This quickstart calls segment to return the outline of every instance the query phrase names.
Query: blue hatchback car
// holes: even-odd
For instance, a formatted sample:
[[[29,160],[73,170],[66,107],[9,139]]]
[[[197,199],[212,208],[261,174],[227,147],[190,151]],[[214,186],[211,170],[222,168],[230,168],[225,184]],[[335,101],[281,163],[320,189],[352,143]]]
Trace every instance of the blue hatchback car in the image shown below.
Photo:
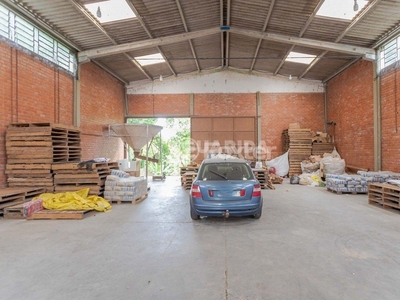
[[[246,161],[241,159],[225,159],[212,158],[203,160],[196,178],[192,185],[190,192],[190,212],[192,220],[197,220],[201,216],[222,216],[226,218],[230,216],[251,216],[257,219],[261,218],[262,212],[263,201],[260,184]]]

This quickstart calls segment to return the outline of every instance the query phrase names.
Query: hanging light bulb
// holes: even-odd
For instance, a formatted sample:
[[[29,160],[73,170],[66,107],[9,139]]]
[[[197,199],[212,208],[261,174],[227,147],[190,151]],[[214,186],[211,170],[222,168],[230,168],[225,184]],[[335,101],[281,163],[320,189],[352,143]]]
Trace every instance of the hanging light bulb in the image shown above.
[[[101,10],[99,5],[96,13],[96,14],[98,18],[101,18],[102,15]]]
[[[289,80],[292,80],[292,75],[289,75]]]
[[[359,6],[358,5],[357,0],[354,0],[354,4],[353,9],[354,11],[358,11],[359,10]]]
[[[162,81],[163,81],[163,77],[164,76],[160,75],[159,80]]]

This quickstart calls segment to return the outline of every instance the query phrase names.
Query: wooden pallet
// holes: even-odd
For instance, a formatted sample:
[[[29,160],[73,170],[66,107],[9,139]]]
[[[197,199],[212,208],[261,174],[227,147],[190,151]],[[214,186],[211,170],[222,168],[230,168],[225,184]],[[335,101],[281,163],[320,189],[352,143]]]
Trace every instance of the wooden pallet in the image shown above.
[[[85,210],[72,211],[68,211],[46,210],[40,210],[42,211],[35,212],[31,215],[33,216],[27,218],[27,220],[64,220],[68,219],[79,220],[95,214],[96,210],[91,210],[83,211]]]
[[[312,133],[310,129],[287,129],[282,132],[282,148],[283,152],[287,152],[289,149],[289,176],[302,173],[300,165],[300,162],[307,158],[311,155],[312,149]]]
[[[42,187],[37,188],[33,187],[24,188],[18,187],[20,188],[10,188],[0,189],[0,211],[3,215],[5,209],[16,205],[22,204],[33,199],[33,198],[38,196],[46,191],[46,189]]]
[[[6,188],[8,189],[4,189],[0,190],[0,211],[3,215],[4,211],[4,208],[25,202],[25,191],[21,191],[20,189]]]
[[[384,183],[373,183],[368,185],[368,203],[396,212],[400,212],[400,187],[395,185]]]
[[[193,182],[197,175],[197,172],[193,171],[187,171],[181,175],[181,185],[187,190],[191,188]]]
[[[256,178],[259,182],[261,186],[262,189],[275,189],[275,187],[270,179],[270,177],[267,170],[265,169],[252,169],[253,172]]]
[[[123,200],[107,200],[108,202],[118,204],[126,203],[131,204],[135,204],[140,202],[144,200],[148,197],[148,196],[147,192],[146,194],[134,200],[125,201]]]
[[[7,207],[3,209],[3,214],[4,218],[13,219],[24,219],[25,217],[23,213],[23,203],[12,206],[8,207]]]
[[[76,127],[61,124],[51,123],[17,123],[8,125],[6,133],[6,154],[8,164],[19,164],[30,163],[35,164],[59,162],[79,162],[81,156],[80,137],[80,129]]]

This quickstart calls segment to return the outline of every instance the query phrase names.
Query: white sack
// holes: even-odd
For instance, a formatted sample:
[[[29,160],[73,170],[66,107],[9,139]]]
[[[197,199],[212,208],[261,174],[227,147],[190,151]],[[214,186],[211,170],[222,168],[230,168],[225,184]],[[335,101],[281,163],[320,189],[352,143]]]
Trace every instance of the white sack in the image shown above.
[[[280,156],[273,159],[269,161],[266,161],[266,165],[269,167],[274,167],[276,171],[276,175],[280,176],[282,177],[287,175],[289,171],[289,162],[288,158],[289,152],[288,150],[287,152]]]

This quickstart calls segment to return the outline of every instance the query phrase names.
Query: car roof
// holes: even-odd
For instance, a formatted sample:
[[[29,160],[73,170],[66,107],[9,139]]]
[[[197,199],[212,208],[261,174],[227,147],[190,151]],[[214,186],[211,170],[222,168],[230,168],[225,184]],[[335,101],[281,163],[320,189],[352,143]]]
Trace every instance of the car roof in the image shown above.
[[[247,165],[247,161],[243,159],[231,158],[224,159],[218,158],[208,158],[203,160],[202,164],[219,163],[246,163]]]

